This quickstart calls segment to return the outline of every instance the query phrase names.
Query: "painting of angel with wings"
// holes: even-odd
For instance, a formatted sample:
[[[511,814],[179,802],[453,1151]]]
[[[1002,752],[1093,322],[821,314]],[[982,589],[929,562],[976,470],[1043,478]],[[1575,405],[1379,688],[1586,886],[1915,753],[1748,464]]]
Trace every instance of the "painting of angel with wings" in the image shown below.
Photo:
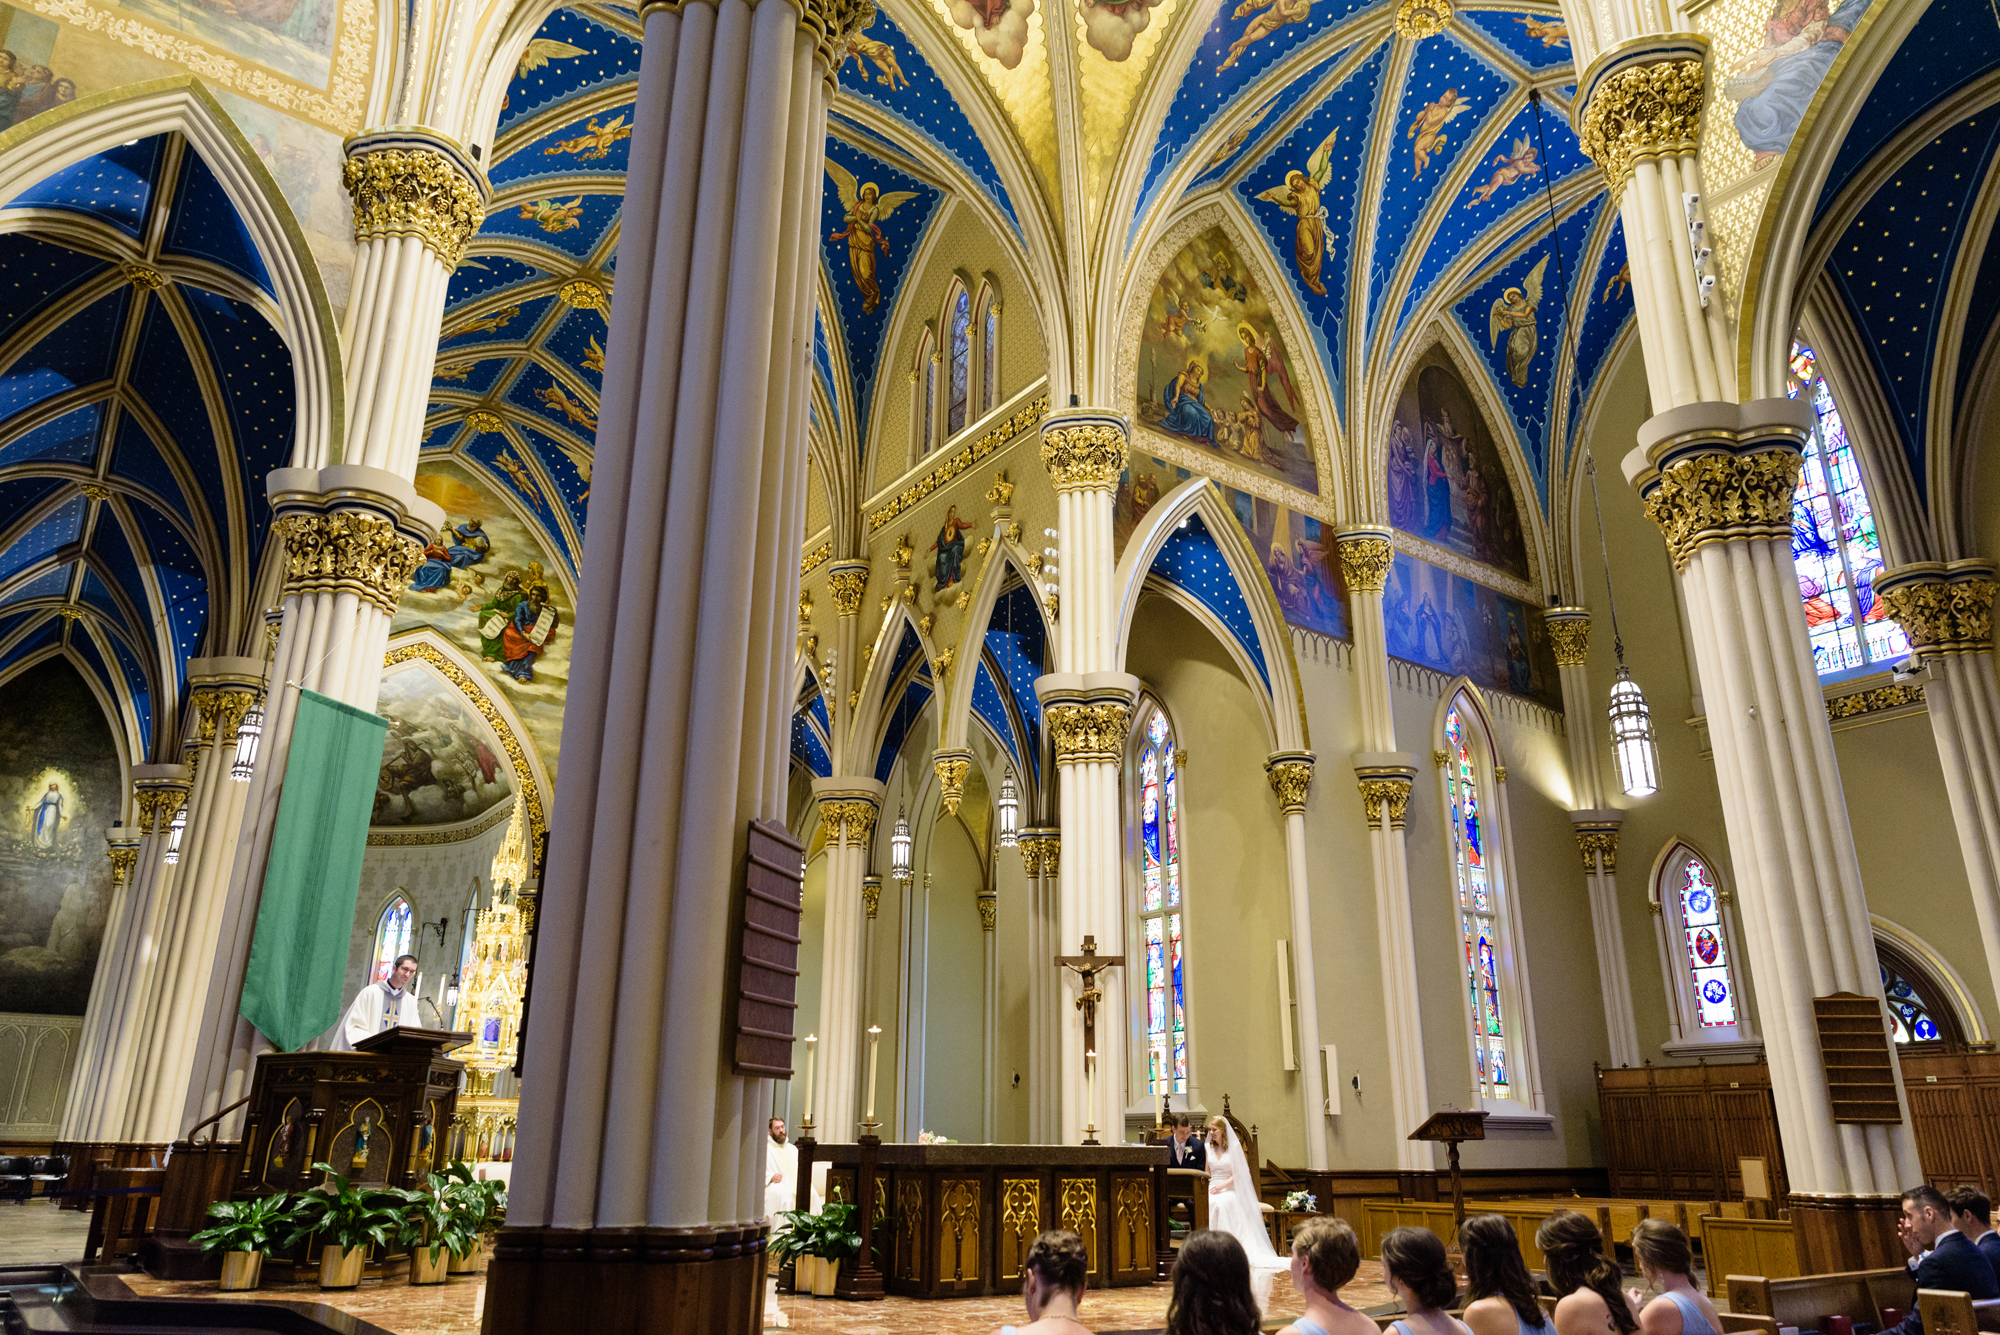
[[[1321,279],[1321,268],[1331,237],[1321,196],[1331,177],[1331,153],[1340,128],[1336,125],[1310,156],[1304,171],[1293,169],[1287,173],[1284,184],[1264,190],[1256,198],[1288,210],[1295,215],[1295,257],[1302,279],[1314,293],[1325,297],[1326,291]]]
[[[594,116],[587,122],[586,133],[560,142],[544,150],[544,155],[574,154],[584,161],[598,160],[608,156],[614,143],[631,137],[634,127],[626,123],[626,116],[622,114],[602,126]]]
[[[1507,334],[1505,358],[1507,371],[1515,386],[1525,386],[1529,369],[1538,348],[1537,308],[1542,297],[1544,277],[1549,258],[1546,254],[1530,271],[1521,287],[1509,287],[1491,305],[1489,320],[1490,337],[1495,348],[1500,348],[1502,333]]]
[[[881,301],[881,292],[876,279],[876,251],[887,252],[888,244],[878,224],[901,206],[918,197],[915,191],[892,191],[884,195],[875,182],[857,183],[854,175],[829,157],[824,167],[834,183],[845,212],[846,228],[830,235],[829,241],[847,241],[852,277],[862,296],[864,313],[873,312]]]
[[[1456,88],[1447,87],[1439,98],[1424,105],[1416,114],[1405,137],[1414,141],[1413,152],[1414,157],[1413,176],[1420,175],[1429,165],[1432,157],[1442,151],[1450,140],[1444,131],[1451,121],[1473,109]]]
[[[1474,198],[1468,201],[1467,207],[1490,202],[1496,191],[1525,177],[1541,174],[1542,169],[1535,146],[1523,137],[1514,137],[1512,154],[1496,154],[1489,165],[1494,168],[1486,183],[1473,189]]]

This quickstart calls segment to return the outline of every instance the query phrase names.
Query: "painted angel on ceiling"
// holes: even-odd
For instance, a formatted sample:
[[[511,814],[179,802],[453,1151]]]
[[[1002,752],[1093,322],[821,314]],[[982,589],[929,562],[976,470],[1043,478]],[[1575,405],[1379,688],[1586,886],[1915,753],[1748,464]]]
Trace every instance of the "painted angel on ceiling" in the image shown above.
[[[1305,22],[1311,14],[1311,0],[1243,0],[1233,11],[1233,18],[1242,19],[1262,9],[1229,48],[1225,58],[1217,67],[1218,73],[1231,68],[1254,43],[1290,24]]]
[[[1473,189],[1472,193],[1475,198],[1468,200],[1466,207],[1489,202],[1496,191],[1525,177],[1540,174],[1542,170],[1536,147],[1525,137],[1515,136],[1512,154],[1497,153],[1489,165],[1494,169],[1486,183]]]
[[[1424,105],[1414,116],[1405,137],[1413,141],[1413,176],[1420,175],[1429,165],[1432,157],[1440,153],[1450,140],[1444,131],[1451,121],[1473,109],[1456,88],[1447,87],[1438,98]]]
[[[894,191],[883,195],[875,182],[859,183],[852,173],[831,158],[826,158],[824,167],[833,180],[845,212],[846,228],[830,235],[829,241],[847,241],[852,278],[863,299],[863,313],[872,313],[880,303],[882,294],[876,279],[876,250],[888,251],[888,244],[878,224],[903,204],[918,197],[915,191]]]
[[[1505,360],[1509,377],[1517,387],[1525,386],[1529,369],[1538,348],[1537,309],[1543,293],[1543,282],[1549,256],[1544,255],[1530,271],[1521,287],[1509,287],[1491,305],[1489,320],[1490,335],[1494,348],[1500,348],[1502,334],[1507,333]]]
[[[1327,295],[1320,274],[1326,252],[1332,239],[1321,195],[1331,177],[1331,153],[1340,128],[1337,124],[1310,156],[1304,171],[1295,169],[1288,172],[1283,185],[1269,188],[1255,198],[1291,211],[1295,217],[1295,257],[1302,279],[1311,290],[1321,296]]]

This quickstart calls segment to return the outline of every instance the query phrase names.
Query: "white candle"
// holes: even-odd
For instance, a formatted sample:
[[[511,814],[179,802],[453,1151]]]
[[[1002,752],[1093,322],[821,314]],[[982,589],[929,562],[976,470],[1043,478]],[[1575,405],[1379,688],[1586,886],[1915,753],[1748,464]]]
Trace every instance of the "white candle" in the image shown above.
[[[814,1076],[814,1059],[816,1051],[816,1035],[808,1035],[804,1041],[807,1046],[804,1091],[802,1110],[804,1124],[809,1128],[812,1124],[812,1103]]]
[[[1086,1091],[1085,1104],[1086,1128],[1094,1129],[1094,1063],[1096,1056],[1095,1051],[1087,1051],[1086,1056]]]
[[[869,1070],[867,1090],[865,1121],[873,1124],[874,1118],[876,1094],[880,1027],[872,1025],[868,1031],[870,1044],[869,1055]]]

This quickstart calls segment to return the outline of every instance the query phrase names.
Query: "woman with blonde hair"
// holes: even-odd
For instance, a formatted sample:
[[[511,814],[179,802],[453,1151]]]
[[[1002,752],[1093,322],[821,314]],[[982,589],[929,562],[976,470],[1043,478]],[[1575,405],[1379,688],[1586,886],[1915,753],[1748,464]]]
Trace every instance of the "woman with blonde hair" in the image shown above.
[[[1720,1335],[1720,1317],[1713,1303],[1693,1282],[1691,1245],[1684,1231],[1664,1219],[1646,1219],[1635,1227],[1632,1240],[1635,1263],[1648,1282],[1660,1295],[1642,1307],[1639,1318],[1640,1335]],[[1642,1296],[1635,1290],[1630,1295],[1635,1302]]]
[[[1374,1320],[1343,1302],[1337,1292],[1357,1274],[1360,1258],[1358,1240],[1351,1226],[1341,1219],[1323,1216],[1310,1219],[1294,1230],[1291,1253],[1291,1274],[1294,1290],[1305,1299],[1306,1311],[1280,1330],[1277,1335],[1377,1335]]]

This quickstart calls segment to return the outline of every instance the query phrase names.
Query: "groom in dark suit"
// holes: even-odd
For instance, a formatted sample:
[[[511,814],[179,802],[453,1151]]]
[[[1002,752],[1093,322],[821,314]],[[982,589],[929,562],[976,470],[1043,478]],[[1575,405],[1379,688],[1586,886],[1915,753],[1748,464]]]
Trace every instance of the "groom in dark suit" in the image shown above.
[[[1991,1204],[1986,1194],[1975,1187],[1960,1186],[1944,1194],[1952,1209],[1952,1223],[1962,1235],[1971,1240],[1995,1269],[1996,1279],[2000,1279],[2000,1233],[1994,1230],[1991,1223]]]
[[[1902,1218],[1897,1228],[1906,1248],[1915,1260],[1916,1288],[1966,1292],[1974,1300],[2000,1298],[2000,1281],[1987,1259],[1971,1240],[1952,1225],[1952,1206],[1935,1187],[1925,1185],[1902,1192]],[[1899,1324],[1884,1335],[1923,1335],[1919,1311],[1912,1310]]]
[[[1170,1167],[1206,1170],[1206,1154],[1202,1139],[1191,1137],[1191,1124],[1187,1113],[1174,1114],[1170,1143]]]

